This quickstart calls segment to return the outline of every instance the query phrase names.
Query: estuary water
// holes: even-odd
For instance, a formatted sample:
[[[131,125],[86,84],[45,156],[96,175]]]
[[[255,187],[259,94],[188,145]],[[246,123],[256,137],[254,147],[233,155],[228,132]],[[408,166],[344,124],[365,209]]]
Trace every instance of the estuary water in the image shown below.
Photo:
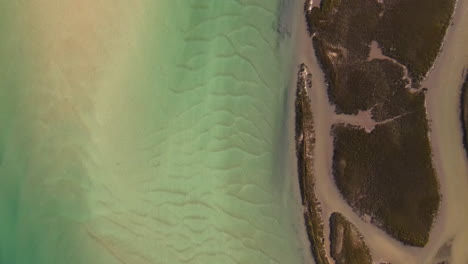
[[[291,137],[288,118],[293,61],[290,13],[297,1],[263,0],[170,0],[159,1],[32,0],[28,1],[1,1],[0,6],[0,153],[0,263],[32,264],[73,263],[224,263],[310,263],[305,258],[308,247],[301,238],[303,220],[298,217],[297,180],[291,168]]]

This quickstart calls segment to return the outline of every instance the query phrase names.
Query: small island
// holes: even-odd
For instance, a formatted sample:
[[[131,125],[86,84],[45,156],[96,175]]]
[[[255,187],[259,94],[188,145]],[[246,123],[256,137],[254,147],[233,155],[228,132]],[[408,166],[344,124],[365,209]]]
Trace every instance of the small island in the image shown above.
[[[329,101],[335,108],[336,114],[353,116],[361,112],[368,112],[376,126],[370,130],[356,124],[336,123],[332,128],[334,148],[333,155],[333,175],[337,187],[346,201],[363,220],[371,222],[405,244],[422,247],[428,242],[430,231],[438,210],[440,199],[439,186],[433,165],[429,136],[430,129],[428,123],[425,105],[426,89],[420,86],[431,68],[439,52],[453,13],[455,1],[421,0],[402,1],[352,0],[348,1],[334,0],[323,0],[319,7],[311,7],[310,3],[306,3],[305,14],[308,28],[318,60],[326,77]]]
[[[331,256],[336,262],[336,264],[372,264],[372,259],[370,251],[366,244],[362,235],[354,225],[345,218],[342,214],[335,212],[330,217],[330,230],[331,252]]]
[[[468,158],[468,74],[465,73],[465,80],[462,86],[461,91],[461,101],[460,110],[461,108],[460,114],[463,131],[463,144]]]
[[[313,160],[315,140],[314,123],[311,106],[311,101],[308,94],[307,89],[311,87],[311,80],[312,76],[309,72],[308,67],[304,64],[300,64],[298,72],[295,105],[295,137],[298,173],[302,199],[302,204],[304,208],[304,216],[307,233],[311,246],[311,250],[314,258],[317,264],[330,264],[325,252],[323,227],[323,223],[320,204],[317,199],[315,192],[315,182],[313,168],[314,164]]]

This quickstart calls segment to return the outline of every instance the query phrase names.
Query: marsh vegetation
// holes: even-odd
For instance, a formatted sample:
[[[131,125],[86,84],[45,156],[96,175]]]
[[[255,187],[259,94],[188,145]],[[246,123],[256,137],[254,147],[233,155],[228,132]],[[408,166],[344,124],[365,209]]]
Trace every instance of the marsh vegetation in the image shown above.
[[[298,165],[298,173],[302,198],[302,203],[304,207],[304,213],[305,223],[309,240],[311,244],[311,250],[314,258],[317,264],[328,264],[329,262],[325,252],[323,227],[323,223],[320,204],[317,199],[315,192],[314,165],[314,150],[315,140],[314,123],[311,106],[311,101],[307,92],[307,88],[310,88],[312,77],[308,70],[306,65],[302,64],[299,70],[297,80],[297,87],[295,105],[295,132],[296,150]]]
[[[336,212],[330,216],[330,230],[331,252],[331,256],[336,262],[336,264],[372,264],[372,257],[369,249],[366,244],[362,235],[357,228],[341,214]]]
[[[454,0],[443,1],[431,0],[392,0],[385,1],[369,0],[322,0],[321,6],[306,10],[306,19],[317,57],[325,74],[328,85],[328,95],[338,114],[354,115],[361,111],[371,111],[373,121],[382,122],[368,133],[362,127],[336,123],[332,130],[334,137],[333,171],[336,184],[345,199],[360,216],[371,218],[373,223],[404,243],[415,246],[423,246],[427,243],[431,227],[438,209],[440,198],[428,136],[429,130],[425,106],[425,89],[419,86],[433,64],[439,51],[454,8]],[[371,45],[376,42],[384,57],[370,59]]]
[[[466,74],[464,83],[461,89],[461,104],[460,106],[461,110],[460,112],[463,131],[463,144],[466,151],[468,157],[468,74]]]

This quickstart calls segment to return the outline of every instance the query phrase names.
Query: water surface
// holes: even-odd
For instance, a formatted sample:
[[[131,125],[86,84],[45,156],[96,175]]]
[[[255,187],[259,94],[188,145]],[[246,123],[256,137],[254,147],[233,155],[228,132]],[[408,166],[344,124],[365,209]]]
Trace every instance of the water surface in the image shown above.
[[[79,1],[36,0],[26,2],[0,3],[0,29],[4,41],[0,45],[1,68],[0,73],[0,188],[2,195],[0,203],[0,263],[303,263],[303,245],[297,234],[297,202],[292,195],[291,172],[287,170],[286,109],[292,54],[287,22],[280,1],[263,0],[237,1],[135,1],[130,4],[125,1]]]

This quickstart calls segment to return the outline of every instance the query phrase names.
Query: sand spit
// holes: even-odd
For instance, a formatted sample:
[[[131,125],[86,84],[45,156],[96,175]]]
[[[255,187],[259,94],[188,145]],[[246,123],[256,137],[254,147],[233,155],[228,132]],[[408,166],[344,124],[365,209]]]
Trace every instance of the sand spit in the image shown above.
[[[328,264],[330,262],[325,252],[324,242],[325,238],[323,234],[323,220],[321,212],[321,206],[317,199],[315,192],[314,157],[315,138],[314,123],[311,107],[311,101],[308,92],[312,84],[312,76],[305,64],[301,64],[297,76],[297,87],[295,107],[296,113],[296,132],[295,137],[298,168],[298,175],[302,197],[302,201],[304,208],[304,217],[312,253],[317,264]]]

